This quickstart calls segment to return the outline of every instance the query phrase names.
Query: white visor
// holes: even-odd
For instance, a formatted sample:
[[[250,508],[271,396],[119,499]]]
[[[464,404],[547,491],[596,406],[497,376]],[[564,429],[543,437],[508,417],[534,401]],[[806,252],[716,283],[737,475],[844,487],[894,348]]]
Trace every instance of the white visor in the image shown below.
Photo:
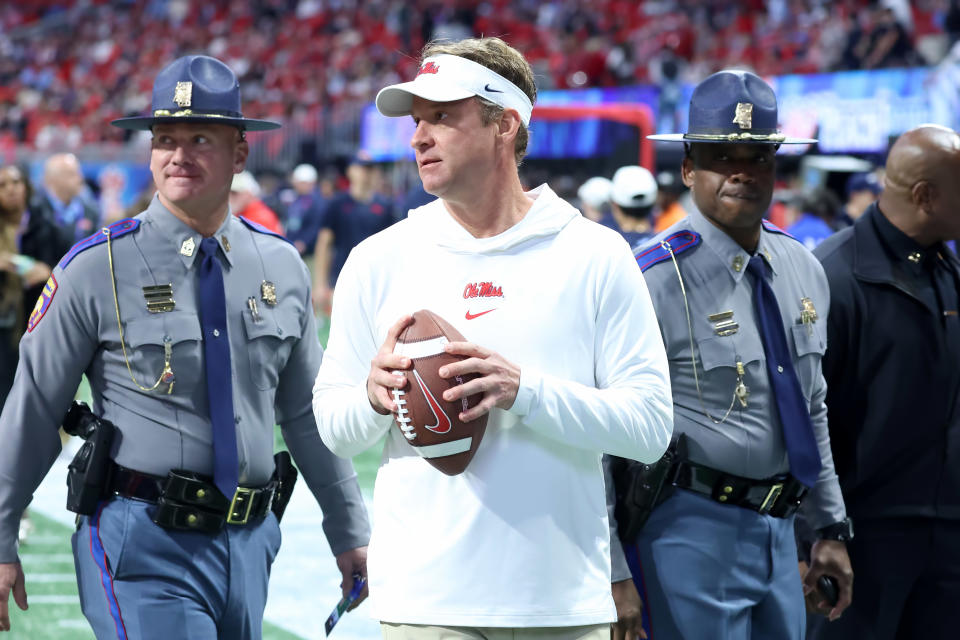
[[[436,102],[451,102],[475,96],[481,97],[506,109],[513,109],[518,112],[524,125],[529,126],[532,109],[532,103],[525,93],[513,83],[485,66],[462,57],[445,54],[426,58],[413,81],[389,86],[380,90],[375,100],[378,111],[387,117],[399,117],[411,114],[413,96]]]

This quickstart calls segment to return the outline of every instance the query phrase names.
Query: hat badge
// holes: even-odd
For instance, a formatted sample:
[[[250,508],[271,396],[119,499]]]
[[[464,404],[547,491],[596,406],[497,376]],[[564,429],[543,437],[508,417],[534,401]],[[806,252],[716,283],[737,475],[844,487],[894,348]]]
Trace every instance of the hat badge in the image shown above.
[[[752,115],[753,105],[750,103],[738,102],[736,106],[735,116],[732,122],[737,125],[742,129],[746,129],[748,130],[752,128]]]
[[[182,108],[189,107],[191,106],[192,96],[192,82],[188,81],[181,81],[176,83],[173,101]]]

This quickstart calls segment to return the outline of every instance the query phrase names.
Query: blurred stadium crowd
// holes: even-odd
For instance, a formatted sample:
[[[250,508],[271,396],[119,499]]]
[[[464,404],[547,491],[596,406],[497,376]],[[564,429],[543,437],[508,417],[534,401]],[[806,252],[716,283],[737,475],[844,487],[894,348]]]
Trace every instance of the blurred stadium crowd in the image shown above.
[[[541,90],[681,81],[695,83],[719,69],[737,66],[765,75],[936,64],[960,35],[960,3],[956,0],[883,0],[742,0],[646,0],[560,0],[548,2],[529,0],[371,0],[263,0],[247,3],[177,0],[122,1],[114,0],[38,0],[27,3],[4,3],[0,10],[0,152],[19,144],[41,149],[123,140],[123,132],[104,125],[112,118],[145,111],[152,79],[165,62],[185,53],[205,53],[223,59],[237,72],[250,114],[314,129],[323,121],[355,118],[356,107],[369,103],[378,88],[410,76],[416,62],[412,56],[428,39],[503,33],[532,62]]]

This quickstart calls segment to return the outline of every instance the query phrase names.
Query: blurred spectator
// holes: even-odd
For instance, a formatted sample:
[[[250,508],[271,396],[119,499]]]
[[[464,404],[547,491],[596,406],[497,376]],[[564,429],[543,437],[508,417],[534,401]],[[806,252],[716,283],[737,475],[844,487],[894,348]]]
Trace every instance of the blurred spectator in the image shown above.
[[[947,10],[945,14],[943,22],[944,30],[947,32],[949,45],[951,48],[960,38],[960,0],[949,0]]]
[[[326,202],[318,189],[318,172],[311,164],[299,164],[291,174],[291,184],[296,195],[287,208],[284,223],[288,237],[302,256],[312,256],[315,250],[317,235],[320,229],[323,212]]]
[[[654,232],[659,233],[686,217],[688,213],[681,203],[681,195],[687,191],[679,173],[671,171],[662,171],[657,176],[658,189],[657,204],[658,213],[655,219]]]
[[[16,165],[0,167],[0,409],[11,387],[18,360],[18,344],[34,305],[60,256],[57,252],[60,245],[58,231],[51,221],[39,215],[32,215],[28,206],[31,190],[25,175]]]
[[[577,196],[580,202],[581,213],[589,219],[598,222],[609,214],[608,208],[612,186],[612,182],[607,178],[596,176],[588,179],[577,189]]]
[[[41,216],[31,216],[28,206],[32,190],[23,171],[15,165],[0,168],[0,411],[3,406],[12,385],[19,358],[18,344],[34,305],[52,271],[52,267],[59,259],[60,234],[51,221]],[[23,544],[34,528],[28,512],[24,512],[18,528],[18,541]]]
[[[284,233],[278,217],[260,198],[261,190],[259,184],[249,171],[245,171],[235,174],[231,186],[229,200],[230,208],[234,215],[244,218],[258,224],[275,233],[280,234]]]
[[[852,174],[848,179],[846,186],[846,202],[840,215],[840,222],[844,227],[853,224],[876,199],[883,189],[876,174],[871,172]]]
[[[919,60],[905,26],[900,22],[892,9],[888,7],[881,7],[876,10],[874,26],[871,36],[870,48],[862,61],[862,68],[868,69],[892,67],[903,67],[919,64]]]
[[[94,202],[85,193],[86,187],[79,162],[73,154],[65,153],[50,156],[45,163],[43,179],[44,185],[42,190],[35,198],[33,209],[36,214],[53,222],[59,228],[61,237],[57,255],[62,255],[68,251],[72,245],[93,233],[100,225],[100,214]]]
[[[620,232],[632,249],[636,249],[653,235],[652,211],[657,199],[658,187],[653,175],[645,168],[633,165],[622,167],[615,172],[612,181],[610,196],[611,215],[601,222]]]
[[[317,312],[329,312],[335,282],[346,259],[352,248],[369,236],[390,226],[395,220],[392,204],[374,190],[377,182],[376,168],[369,155],[361,151],[351,159],[347,167],[348,191],[334,196],[327,204],[317,239],[314,263],[314,284],[313,289],[314,307]]]
[[[840,202],[836,195],[831,191],[822,188],[813,190],[799,197],[799,215],[785,231],[791,235],[811,250],[834,233],[837,217],[841,209]]]
[[[436,197],[426,192],[418,178],[416,185],[403,197],[398,213],[398,218],[403,218],[407,216],[410,211],[426,204],[436,199]]]

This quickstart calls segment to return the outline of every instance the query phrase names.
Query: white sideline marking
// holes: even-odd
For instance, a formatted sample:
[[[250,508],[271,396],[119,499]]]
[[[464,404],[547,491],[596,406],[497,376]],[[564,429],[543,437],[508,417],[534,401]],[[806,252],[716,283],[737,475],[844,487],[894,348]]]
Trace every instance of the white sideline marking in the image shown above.
[[[30,534],[24,543],[21,543],[21,548],[27,550],[36,545],[48,545],[68,543],[70,542],[70,535],[42,535]]]
[[[65,553],[51,554],[25,553],[20,557],[22,565],[40,565],[56,563],[68,563],[72,564],[74,560],[73,555]]]
[[[80,618],[72,618],[70,619],[62,619],[57,622],[58,626],[63,628],[78,629],[89,629],[90,627],[89,623],[86,619]]]
[[[59,583],[63,582],[72,583],[76,583],[76,577],[74,573],[56,573],[52,574],[48,573],[30,573],[28,578],[30,583]]]
[[[75,604],[79,605],[79,597],[76,595],[37,595],[33,596],[28,596],[28,605],[45,604],[55,605],[64,604]]]

